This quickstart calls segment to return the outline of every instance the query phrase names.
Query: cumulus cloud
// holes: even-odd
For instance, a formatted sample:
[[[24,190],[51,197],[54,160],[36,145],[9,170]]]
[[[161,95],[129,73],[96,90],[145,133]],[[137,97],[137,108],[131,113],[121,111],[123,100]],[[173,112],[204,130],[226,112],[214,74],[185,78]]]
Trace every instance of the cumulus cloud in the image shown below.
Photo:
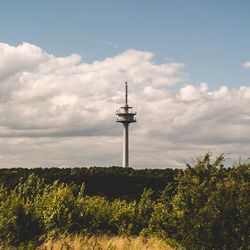
[[[246,62],[242,64],[243,68],[248,69],[250,69],[250,62],[248,62],[250,61]]]
[[[207,151],[224,152],[239,156],[248,157],[250,146],[250,115],[249,111],[250,101],[250,87],[244,86],[237,89],[233,89],[223,86],[216,90],[210,91],[207,83],[202,83],[198,86],[187,84],[187,75],[184,71],[185,64],[181,63],[172,63],[157,64],[153,62],[154,53],[130,49],[116,56],[89,63],[84,62],[80,56],[75,54],[65,57],[57,57],[46,52],[35,45],[25,43],[17,46],[13,46],[6,44],[0,44],[0,57],[4,59],[0,63],[0,158],[2,167],[19,166],[104,165],[119,165],[121,161],[122,133],[122,127],[115,123],[115,111],[123,102],[124,92],[124,81],[128,81],[130,90],[129,103],[136,108],[138,115],[138,123],[131,125],[131,164],[136,167],[179,167],[184,166],[183,161]]]

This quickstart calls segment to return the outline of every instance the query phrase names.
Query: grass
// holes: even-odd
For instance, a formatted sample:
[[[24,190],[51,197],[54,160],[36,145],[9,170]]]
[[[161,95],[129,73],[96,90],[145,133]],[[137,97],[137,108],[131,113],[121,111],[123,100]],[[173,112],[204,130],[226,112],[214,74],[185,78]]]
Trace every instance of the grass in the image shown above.
[[[46,241],[42,246],[38,247],[39,250],[174,250],[165,242],[155,237],[151,237],[146,239],[142,237],[126,237],[116,236],[112,237],[106,236],[94,236],[90,237],[84,236],[64,236],[60,238],[53,240],[51,239]]]

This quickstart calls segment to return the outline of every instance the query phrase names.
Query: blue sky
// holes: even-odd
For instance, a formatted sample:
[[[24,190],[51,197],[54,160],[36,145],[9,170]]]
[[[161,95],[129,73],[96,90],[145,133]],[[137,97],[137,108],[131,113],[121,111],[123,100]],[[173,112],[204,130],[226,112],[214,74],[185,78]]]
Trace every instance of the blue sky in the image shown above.
[[[75,0],[71,1],[59,0],[50,1],[46,0],[40,1],[27,0],[19,1],[8,0],[0,3],[0,42],[16,45],[25,41],[36,45],[48,52],[58,56],[64,56],[73,53],[80,54],[88,62],[116,55],[130,48],[145,51],[150,51],[156,54],[154,59],[158,64],[167,61],[174,61],[186,63],[185,70],[189,76],[191,84],[197,85],[206,81],[211,89],[216,89],[223,84],[233,88],[242,85],[249,85],[250,72],[242,68],[242,64],[250,59],[250,31],[249,27],[250,19],[249,11],[250,7],[250,1],[244,0],[237,1],[225,0],[214,1],[178,0],[171,1],[165,0],[157,0],[153,1],[145,0],[131,0],[121,1],[113,0],[99,1],[95,0],[87,1]]]

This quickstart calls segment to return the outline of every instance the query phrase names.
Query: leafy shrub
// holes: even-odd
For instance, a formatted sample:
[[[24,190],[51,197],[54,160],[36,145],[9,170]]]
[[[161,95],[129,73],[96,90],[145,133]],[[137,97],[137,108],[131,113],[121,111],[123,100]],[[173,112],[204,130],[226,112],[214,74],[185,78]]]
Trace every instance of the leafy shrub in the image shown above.
[[[79,222],[80,230],[85,233],[92,234],[94,234],[107,233],[111,231],[111,227],[109,223],[111,215],[111,210],[109,202],[103,197],[93,196],[95,197],[83,196],[85,197],[78,198],[78,207],[80,214]]]
[[[0,205],[0,239],[6,243],[10,242],[14,245],[30,240],[41,233],[41,230],[39,222],[33,214],[27,210],[21,198],[17,196],[15,192],[11,192],[5,201],[2,201]]]
[[[77,223],[79,219],[79,212],[77,209],[77,205],[76,201],[75,192],[76,187],[74,186],[67,185],[63,183],[59,184],[56,180],[52,185],[47,185],[44,190],[42,196],[38,196],[35,202],[37,213],[41,220],[46,233],[47,232],[50,235],[58,235],[66,232],[71,233],[77,231]]]
[[[128,202],[124,200],[120,200],[116,199],[111,203],[111,207],[112,213],[110,223],[112,227],[115,234],[124,235],[131,235],[135,234],[136,230],[136,201]]]

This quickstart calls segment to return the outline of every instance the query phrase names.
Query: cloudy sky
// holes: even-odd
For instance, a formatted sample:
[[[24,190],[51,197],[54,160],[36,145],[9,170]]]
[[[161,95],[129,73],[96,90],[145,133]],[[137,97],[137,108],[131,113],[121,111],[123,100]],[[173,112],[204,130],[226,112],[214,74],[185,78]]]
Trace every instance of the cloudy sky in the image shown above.
[[[100,1],[64,1],[60,0],[48,1],[11,0],[0,3],[0,167],[102,166],[121,165],[122,159],[122,125],[116,123],[115,110],[124,103],[124,82],[129,81],[129,102],[138,114],[137,123],[130,126],[130,136],[131,166],[138,168],[159,168],[172,167],[181,168],[185,166],[184,162],[210,151],[215,154],[224,153],[233,161],[246,160],[250,155],[250,28],[249,1],[182,1],[178,0],[172,1],[116,1],[112,0]]]

